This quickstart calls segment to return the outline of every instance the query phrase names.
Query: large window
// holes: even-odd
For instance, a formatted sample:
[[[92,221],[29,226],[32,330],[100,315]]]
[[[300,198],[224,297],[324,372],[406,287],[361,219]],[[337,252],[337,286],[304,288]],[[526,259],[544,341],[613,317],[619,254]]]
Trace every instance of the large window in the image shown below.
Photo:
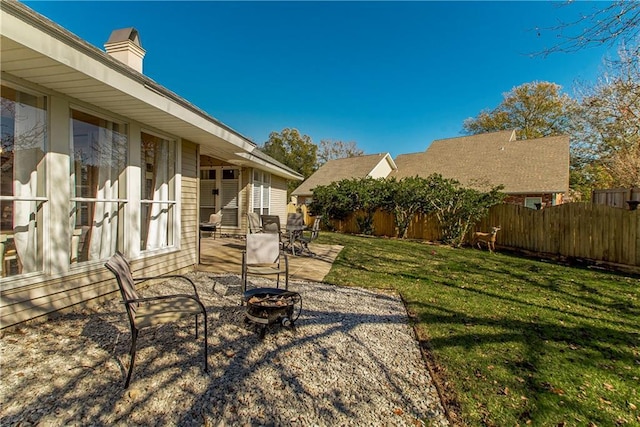
[[[142,180],[141,221],[141,251],[152,250],[174,246],[174,236],[176,220],[176,142],[143,132],[141,138]]]
[[[0,128],[1,145],[0,152],[1,161],[0,168],[0,277],[43,271],[43,237],[44,231],[42,207],[45,200],[45,181],[44,160],[47,124],[46,97],[30,94],[14,88],[1,85]]]
[[[70,222],[72,232],[70,245],[71,263],[108,259],[118,249],[122,250],[122,208],[126,199],[124,180],[124,172],[127,162],[127,146],[126,125],[116,123],[81,111],[71,110],[71,137],[71,199]]]
[[[253,212],[260,214],[267,215],[269,214],[270,198],[270,194],[271,174],[257,170],[254,170],[253,175]]]

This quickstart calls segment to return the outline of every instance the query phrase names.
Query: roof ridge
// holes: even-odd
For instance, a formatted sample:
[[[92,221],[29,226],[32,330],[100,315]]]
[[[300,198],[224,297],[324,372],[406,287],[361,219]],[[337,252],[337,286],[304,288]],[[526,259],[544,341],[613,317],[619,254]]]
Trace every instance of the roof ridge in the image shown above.
[[[494,134],[510,132],[511,133],[512,133],[518,130],[514,128],[514,129],[489,132],[467,135],[463,135],[455,137],[444,138],[434,139],[432,142],[447,140],[465,138],[470,138],[482,136],[486,136]]]

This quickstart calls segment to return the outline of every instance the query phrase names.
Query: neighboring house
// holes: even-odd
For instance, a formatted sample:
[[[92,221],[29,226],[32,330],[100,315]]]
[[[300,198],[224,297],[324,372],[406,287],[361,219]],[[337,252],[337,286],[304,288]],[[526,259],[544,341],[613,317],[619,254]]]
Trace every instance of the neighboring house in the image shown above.
[[[388,176],[396,167],[395,163],[388,153],[375,154],[331,160],[324,164],[297,188],[291,193],[296,199],[298,205],[311,203],[314,188],[321,185],[327,185],[331,183],[345,179],[372,177],[373,178],[383,178]]]
[[[114,279],[102,264],[118,249],[129,258],[136,273],[147,276],[183,270],[197,264],[199,223],[213,212],[223,212],[223,232],[244,233],[247,211],[285,215],[287,180],[302,180],[299,174],[259,151],[253,142],[142,74],[144,52],[135,29],[114,30],[103,52],[20,3],[12,1],[0,1],[1,132],[0,231],[0,327],[3,328],[114,292],[117,288]]]
[[[426,177],[434,173],[441,174],[444,178],[454,179],[469,187],[487,191],[493,186],[504,185],[503,191],[508,195],[506,202],[536,208],[536,204],[547,206],[562,204],[569,187],[569,135],[525,140],[517,140],[515,131],[501,131],[491,133],[437,140],[433,141],[425,152],[400,155],[395,159],[397,170],[391,175],[401,179],[405,177],[416,176]]]

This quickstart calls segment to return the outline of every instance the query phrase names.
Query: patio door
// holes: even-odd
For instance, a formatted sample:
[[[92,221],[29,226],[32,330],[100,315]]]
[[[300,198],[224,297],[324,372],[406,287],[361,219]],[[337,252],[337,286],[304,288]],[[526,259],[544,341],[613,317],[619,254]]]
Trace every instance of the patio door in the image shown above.
[[[200,213],[201,221],[207,221],[210,215],[214,213],[222,213],[222,227],[238,227],[239,223],[239,202],[240,170],[236,168],[216,167],[211,168],[201,169],[200,174]]]

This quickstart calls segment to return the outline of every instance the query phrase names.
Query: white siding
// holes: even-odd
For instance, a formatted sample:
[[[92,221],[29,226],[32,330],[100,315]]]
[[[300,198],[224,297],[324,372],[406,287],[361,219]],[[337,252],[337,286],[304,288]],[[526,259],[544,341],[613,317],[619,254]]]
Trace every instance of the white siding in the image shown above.
[[[388,161],[386,155],[372,170],[369,174],[372,178],[385,178],[390,174],[392,170],[391,166]]]

